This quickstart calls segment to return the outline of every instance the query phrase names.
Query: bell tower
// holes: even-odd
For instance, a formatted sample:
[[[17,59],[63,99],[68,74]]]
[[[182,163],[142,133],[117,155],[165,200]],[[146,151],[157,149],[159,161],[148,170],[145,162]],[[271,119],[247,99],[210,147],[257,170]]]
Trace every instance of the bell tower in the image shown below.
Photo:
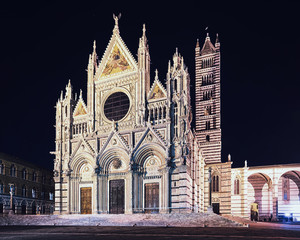
[[[201,147],[203,150],[203,155],[206,163],[216,163],[221,162],[221,142],[220,97],[220,45],[217,34],[215,45],[212,44],[208,33],[203,46],[201,50],[200,48],[198,39],[196,44],[195,53],[196,71],[195,75],[196,99],[196,134]]]

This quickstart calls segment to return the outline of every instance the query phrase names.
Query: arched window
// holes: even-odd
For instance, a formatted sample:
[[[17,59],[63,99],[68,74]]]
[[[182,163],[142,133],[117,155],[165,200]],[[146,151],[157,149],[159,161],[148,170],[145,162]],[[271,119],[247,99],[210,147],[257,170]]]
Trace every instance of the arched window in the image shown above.
[[[234,181],[234,193],[235,195],[239,195],[240,193],[240,181],[237,177]]]
[[[26,197],[27,193],[27,189],[25,185],[23,185],[22,188],[22,196],[25,197]]]
[[[36,198],[37,196],[36,192],[36,188],[34,186],[32,189],[32,198]]]
[[[174,129],[175,137],[178,137],[178,125],[177,127],[178,123],[178,110],[177,103],[175,103],[174,106]]]
[[[177,91],[177,79],[174,79],[174,91]]]
[[[32,181],[36,182],[37,180],[37,176],[36,172],[33,172],[32,179]]]
[[[212,179],[212,192],[219,192],[219,176],[218,175],[214,175]]]
[[[27,172],[25,168],[22,170],[22,177],[25,181],[27,178]]]
[[[10,171],[11,170],[11,172],[10,172],[12,177],[16,177],[16,168],[14,164],[12,164],[11,167]]]

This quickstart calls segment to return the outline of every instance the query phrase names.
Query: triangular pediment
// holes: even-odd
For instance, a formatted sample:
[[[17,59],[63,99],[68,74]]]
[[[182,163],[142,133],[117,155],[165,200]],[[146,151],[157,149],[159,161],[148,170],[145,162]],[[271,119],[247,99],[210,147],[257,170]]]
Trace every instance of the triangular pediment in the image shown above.
[[[108,78],[130,73],[137,71],[138,67],[137,68],[137,63],[133,56],[130,52],[121,38],[119,34],[114,33],[103,56],[96,74],[96,80],[102,79],[106,79]]]
[[[73,117],[77,117],[82,116],[87,114],[87,108],[82,98],[80,97],[76,105],[75,109],[73,113]]]
[[[99,156],[101,156],[107,149],[112,148],[121,148],[128,152],[129,152],[130,149],[128,144],[126,141],[117,131],[113,130],[110,134],[105,142],[105,143],[102,147],[98,155]]]
[[[148,95],[148,100],[152,101],[153,100],[163,99],[167,98],[167,93],[163,86],[162,85],[159,80],[155,80],[155,81],[152,86]]]
[[[134,149],[135,152],[141,146],[145,144],[154,143],[158,144],[164,148],[166,149],[168,146],[166,141],[158,134],[157,130],[153,129],[149,124],[148,127],[144,133],[143,134],[143,135],[137,143]]]
[[[77,144],[73,151],[72,156],[71,154],[71,159],[72,159],[77,155],[81,153],[85,153],[86,152],[92,155],[93,156],[95,155],[95,151],[91,145],[90,145],[82,136],[80,140]]]

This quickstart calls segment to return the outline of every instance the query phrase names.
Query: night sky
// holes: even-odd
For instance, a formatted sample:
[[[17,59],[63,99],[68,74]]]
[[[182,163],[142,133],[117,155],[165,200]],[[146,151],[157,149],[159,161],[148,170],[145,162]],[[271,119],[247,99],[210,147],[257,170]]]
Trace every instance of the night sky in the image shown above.
[[[12,5],[2,5],[0,10],[1,32],[0,47],[1,51],[0,134],[0,151],[10,154],[52,170],[54,156],[48,153],[54,150],[55,130],[55,104],[70,78],[73,86],[73,92],[79,93],[81,88],[86,102],[88,56],[92,51],[93,40],[97,40],[97,55],[101,59],[112,33],[114,25],[112,14],[121,12],[122,16],[119,22],[120,34],[132,54],[136,57],[139,37],[142,33],[142,23],[146,24],[151,60],[151,78],[153,82],[155,68],[159,70],[159,78],[164,83],[167,70],[168,60],[172,58],[176,47],[183,56],[191,77],[191,89],[194,94],[194,54],[197,37],[203,45],[207,26],[213,43],[218,32],[221,44],[221,87],[222,159],[226,162],[228,153],[232,155],[233,167],[241,167],[247,158],[249,166],[300,162],[300,126],[300,107],[299,90],[300,62],[299,5],[296,1],[264,2],[242,1],[238,2],[220,1],[189,1],[162,3],[164,1],[140,1],[139,6],[130,4],[126,1],[109,5],[101,1],[66,4],[36,5],[25,3],[20,4],[14,1]]]

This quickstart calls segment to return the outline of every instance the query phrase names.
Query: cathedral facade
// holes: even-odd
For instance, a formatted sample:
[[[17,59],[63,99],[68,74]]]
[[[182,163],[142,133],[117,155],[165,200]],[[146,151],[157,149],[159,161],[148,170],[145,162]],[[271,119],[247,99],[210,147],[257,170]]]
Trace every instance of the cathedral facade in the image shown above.
[[[248,185],[247,177],[244,173],[248,168],[232,171],[230,160],[221,162],[220,77],[220,44],[218,40],[213,44],[208,35],[202,46],[197,42],[195,50],[196,77],[195,84],[196,107],[195,112],[195,129],[191,128],[192,114],[190,84],[190,77],[183,58],[176,49],[173,59],[169,62],[164,85],[160,80],[156,69],[154,79],[150,79],[150,57],[145,26],[143,27],[138,49],[137,60],[133,56],[120,36],[117,16],[115,18],[115,24],[111,38],[101,60],[97,57],[95,41],[89,60],[87,70],[87,102],[83,99],[81,91],[78,98],[73,94],[71,83],[66,86],[66,93],[62,93],[56,104],[56,129],[54,170],[55,190],[55,214],[92,214],[113,213],[111,214],[190,212],[204,212],[211,206],[216,213],[225,214],[232,214],[232,197],[235,193],[232,186],[236,176],[240,176],[239,193],[244,196],[235,200],[238,207],[237,214],[244,217],[250,216],[250,204],[244,194]]]

